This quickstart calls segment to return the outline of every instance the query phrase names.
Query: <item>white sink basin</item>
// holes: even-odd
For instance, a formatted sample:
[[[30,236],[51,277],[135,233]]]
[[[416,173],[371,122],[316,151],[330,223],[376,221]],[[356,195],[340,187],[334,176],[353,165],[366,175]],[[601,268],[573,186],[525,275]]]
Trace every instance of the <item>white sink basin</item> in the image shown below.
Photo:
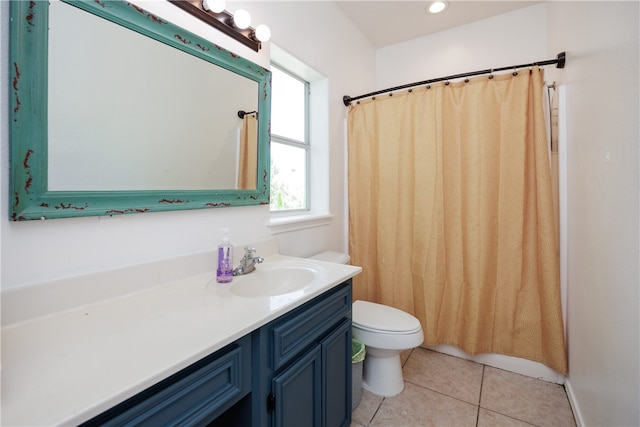
[[[230,288],[231,293],[239,296],[248,297],[267,297],[281,295],[302,290],[310,286],[313,282],[321,273],[321,267],[305,262],[277,262],[256,265],[256,270],[245,275],[235,277]]]

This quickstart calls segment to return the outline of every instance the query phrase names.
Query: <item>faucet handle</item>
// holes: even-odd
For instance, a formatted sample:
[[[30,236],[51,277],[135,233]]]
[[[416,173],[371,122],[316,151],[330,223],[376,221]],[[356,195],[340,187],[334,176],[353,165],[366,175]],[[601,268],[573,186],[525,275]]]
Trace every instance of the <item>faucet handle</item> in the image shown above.
[[[244,248],[245,252],[245,256],[247,257],[251,257],[255,254],[256,250],[255,248],[247,246],[247,247]]]

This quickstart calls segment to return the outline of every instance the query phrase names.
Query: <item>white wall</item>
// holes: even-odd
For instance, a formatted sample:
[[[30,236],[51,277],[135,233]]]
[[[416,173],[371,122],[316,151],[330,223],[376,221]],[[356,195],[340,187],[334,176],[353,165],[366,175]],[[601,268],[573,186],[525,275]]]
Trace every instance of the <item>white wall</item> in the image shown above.
[[[19,222],[9,222],[8,201],[8,67],[3,65],[0,76],[1,96],[0,100],[1,194],[0,200],[1,286],[6,289],[209,250],[220,242],[219,228],[230,227],[232,241],[237,244],[269,236],[269,210],[266,206],[229,208],[127,215],[116,217],[96,217]],[[335,216],[329,225],[277,235],[283,253],[303,256],[326,249],[343,251],[346,222],[344,215],[344,143],[343,132],[345,108],[340,99],[348,90],[370,90],[373,84],[374,51],[361,35],[352,28],[340,10],[331,2],[248,2],[246,6],[255,18],[255,23],[265,23],[271,27],[274,42],[314,68],[328,78],[329,92],[329,159],[331,167],[329,209]],[[141,5],[263,66],[269,67],[268,45],[258,54],[221,34],[166,2],[138,1]],[[1,63],[7,64],[8,50],[8,2],[0,2]]]
[[[381,89],[471,71],[494,68],[555,58],[555,53],[548,57],[546,37],[546,5],[541,4],[501,15],[388,47],[379,49],[376,56],[376,88]]]
[[[566,136],[567,159],[568,321],[569,373],[566,386],[580,424],[598,426],[640,426],[639,404],[640,400],[639,255],[639,94],[640,10],[638,2],[550,2],[548,10],[548,42],[550,51],[567,50],[567,66],[564,72],[558,74],[558,81],[566,86]]]

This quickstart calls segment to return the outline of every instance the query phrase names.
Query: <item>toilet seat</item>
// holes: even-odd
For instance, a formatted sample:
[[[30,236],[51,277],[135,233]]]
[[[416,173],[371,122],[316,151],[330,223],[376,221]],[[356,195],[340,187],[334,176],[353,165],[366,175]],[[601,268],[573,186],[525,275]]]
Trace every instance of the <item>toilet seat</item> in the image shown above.
[[[340,253],[332,251],[326,251],[312,256],[308,258],[320,261],[336,263],[347,265],[350,261],[350,257],[348,254]]]
[[[366,301],[357,300],[352,305],[352,322],[354,326],[362,330],[373,332],[379,332],[387,334],[400,335],[404,335],[415,334],[421,330],[421,326],[418,320],[410,314],[396,308],[384,305]]]

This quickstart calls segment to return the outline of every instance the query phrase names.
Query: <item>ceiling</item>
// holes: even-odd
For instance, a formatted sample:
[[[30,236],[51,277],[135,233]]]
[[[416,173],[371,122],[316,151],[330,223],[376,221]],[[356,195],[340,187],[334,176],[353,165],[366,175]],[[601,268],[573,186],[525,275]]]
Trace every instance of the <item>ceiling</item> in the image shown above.
[[[440,14],[434,15],[425,12],[427,0],[397,1],[337,0],[337,5],[360,30],[376,49],[445,30],[533,5],[542,1],[485,1],[481,0],[467,1],[450,0],[448,8]]]

